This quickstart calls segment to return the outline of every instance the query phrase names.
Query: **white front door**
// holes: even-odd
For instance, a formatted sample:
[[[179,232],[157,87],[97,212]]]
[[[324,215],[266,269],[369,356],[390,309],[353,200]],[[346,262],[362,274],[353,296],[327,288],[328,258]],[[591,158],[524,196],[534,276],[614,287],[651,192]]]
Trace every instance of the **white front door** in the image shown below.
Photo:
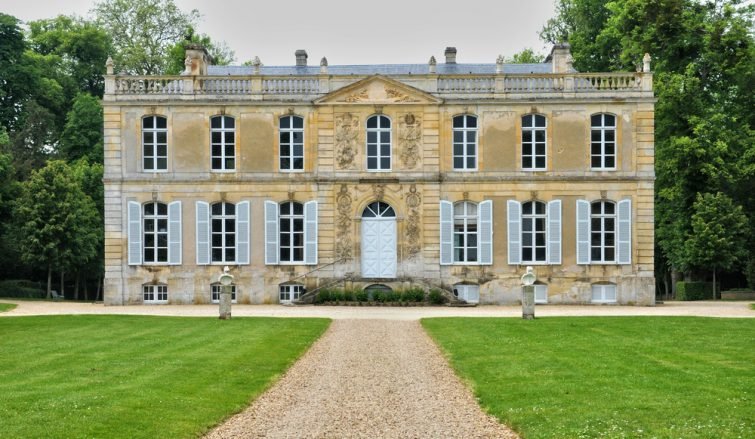
[[[392,208],[384,203],[373,203],[366,209],[362,219],[361,262],[362,276],[368,278],[395,278],[397,269],[397,256],[396,219]]]

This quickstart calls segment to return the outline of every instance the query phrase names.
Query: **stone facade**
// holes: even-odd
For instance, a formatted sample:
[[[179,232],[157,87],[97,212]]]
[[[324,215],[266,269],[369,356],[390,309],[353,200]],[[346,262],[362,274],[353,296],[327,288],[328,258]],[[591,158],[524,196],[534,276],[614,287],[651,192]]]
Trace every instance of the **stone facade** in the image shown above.
[[[480,303],[511,304],[521,301],[520,278],[526,265],[533,265],[541,285],[546,285],[547,303],[588,303],[595,300],[595,284],[614,287],[616,304],[653,305],[655,284],[653,266],[654,100],[648,62],[644,72],[585,74],[572,71],[567,48],[558,46],[543,65],[470,65],[450,63],[401,66],[361,66],[350,73],[347,66],[287,67],[212,67],[200,47],[188,50],[185,75],[171,77],[114,75],[110,64],[104,100],[105,145],[106,255],[105,302],[110,305],[143,303],[147,297],[159,303],[209,303],[212,285],[226,264],[232,268],[239,303],[279,303],[281,285],[301,284],[311,289],[348,276],[348,286],[359,288],[378,283],[392,287],[477,285]],[[522,240],[513,230],[509,201],[561,201],[548,227],[548,260],[533,263],[511,260],[512,241]],[[610,219],[615,235],[601,238],[616,250],[615,260],[602,263],[578,261],[579,225],[578,200],[619,202],[628,199],[629,217],[621,218],[621,209]],[[379,200],[395,211],[395,277],[364,277],[363,266],[365,208]],[[307,224],[305,256],[299,263],[280,263],[266,253],[276,251],[269,234],[280,225],[265,210],[290,200],[300,203],[317,202]],[[492,202],[491,222],[476,229],[478,261],[442,263],[457,240],[440,223],[445,202],[474,202],[483,218],[483,200]],[[210,244],[201,237],[216,225],[204,222],[200,203],[227,202],[238,207],[235,263],[204,261]],[[146,202],[170,205],[169,258],[156,263],[145,263]],[[592,115],[614,115],[615,167],[601,171],[591,165]],[[368,171],[367,120],[380,114],[390,122],[390,170]],[[303,170],[281,172],[281,119],[293,115],[303,120]],[[523,170],[523,116],[545,116],[545,169]],[[212,171],[211,116],[225,115],[233,119],[232,170]],[[477,122],[473,170],[458,170],[454,163],[454,117],[469,115]],[[155,115],[165,121],[166,169],[145,170],[146,117]],[[145,296],[145,286],[166,286],[166,296]],[[591,216],[588,234],[597,228]],[[242,212],[248,201],[248,219]]]

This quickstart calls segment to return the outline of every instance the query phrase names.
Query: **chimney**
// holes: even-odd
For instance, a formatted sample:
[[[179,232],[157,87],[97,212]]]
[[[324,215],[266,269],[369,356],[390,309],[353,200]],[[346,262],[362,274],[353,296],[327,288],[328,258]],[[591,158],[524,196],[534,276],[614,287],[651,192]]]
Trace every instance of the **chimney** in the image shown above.
[[[445,52],[446,64],[456,64],[456,55],[457,51],[455,47],[446,47]]]
[[[299,67],[303,67],[307,66],[307,60],[308,56],[306,51],[301,49],[297,50],[296,50],[295,54],[296,58],[296,66]]]
[[[573,70],[571,65],[572,61],[570,50],[570,45],[566,43],[555,44],[550,54],[545,61],[552,63],[552,73],[567,73]]]
[[[213,60],[204,46],[197,44],[185,44],[185,63],[186,69],[183,74],[186,75],[207,75],[207,66],[212,65]]]

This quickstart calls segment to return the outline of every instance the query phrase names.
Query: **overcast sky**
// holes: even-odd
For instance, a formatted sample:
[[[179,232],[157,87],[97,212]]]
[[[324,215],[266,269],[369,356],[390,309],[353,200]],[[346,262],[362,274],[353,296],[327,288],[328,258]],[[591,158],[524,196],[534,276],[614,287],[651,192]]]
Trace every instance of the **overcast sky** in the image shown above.
[[[236,64],[258,56],[265,65],[293,65],[295,49],[307,49],[310,65],[317,65],[324,55],[331,65],[343,64],[424,63],[433,54],[439,62],[443,62],[443,52],[446,45],[458,48],[457,62],[478,62],[493,63],[498,55],[510,56],[527,47],[546,54],[550,49],[539,40],[537,32],[554,12],[554,0],[428,1],[396,0],[365,1],[355,0],[287,1],[229,0],[174,0],[183,11],[198,9],[203,16],[197,30],[209,35],[215,40],[225,41],[236,53]],[[60,14],[86,16],[95,0],[3,0],[0,10],[24,21],[53,17]]]

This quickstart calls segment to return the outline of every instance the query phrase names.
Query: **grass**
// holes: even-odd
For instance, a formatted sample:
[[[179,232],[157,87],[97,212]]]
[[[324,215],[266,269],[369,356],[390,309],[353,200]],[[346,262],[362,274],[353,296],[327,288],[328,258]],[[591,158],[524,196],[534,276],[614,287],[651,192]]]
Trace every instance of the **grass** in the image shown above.
[[[459,375],[468,382],[486,410],[527,438],[755,438],[755,414],[753,400],[755,393],[755,320],[682,317],[617,317],[581,318],[567,317],[525,321],[518,319],[425,318],[421,323],[445,352]]]
[[[0,312],[4,312],[9,311],[17,307],[17,305],[16,304],[6,303],[0,303]]]
[[[196,437],[230,415],[241,410],[263,391],[323,333],[330,321],[322,319],[235,318],[229,321],[207,318],[127,316],[47,316],[43,317],[10,317],[0,319],[0,422],[3,437],[90,437],[115,438]]]

